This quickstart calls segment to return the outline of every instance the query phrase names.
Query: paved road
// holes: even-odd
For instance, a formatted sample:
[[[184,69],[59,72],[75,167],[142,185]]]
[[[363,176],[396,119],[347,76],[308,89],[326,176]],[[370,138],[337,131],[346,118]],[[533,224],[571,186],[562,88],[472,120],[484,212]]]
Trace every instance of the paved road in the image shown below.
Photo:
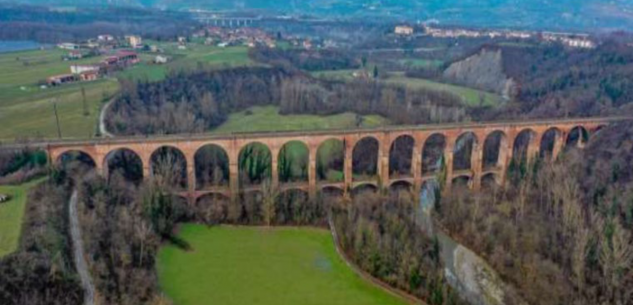
[[[94,305],[95,289],[87,265],[84,255],[83,242],[81,235],[81,231],[79,223],[77,208],[78,195],[76,190],[74,190],[71,197],[69,204],[70,233],[72,242],[75,267],[80,277],[81,283],[84,290],[84,305]]]

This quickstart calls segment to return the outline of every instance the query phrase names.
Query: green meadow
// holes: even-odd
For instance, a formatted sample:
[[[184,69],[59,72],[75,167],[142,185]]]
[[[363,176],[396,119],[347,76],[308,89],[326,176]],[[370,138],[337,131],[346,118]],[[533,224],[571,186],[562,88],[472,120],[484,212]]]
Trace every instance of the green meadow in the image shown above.
[[[386,305],[407,304],[406,302],[384,291],[359,277],[337,254],[329,231],[311,228],[293,228],[231,227],[227,226],[211,227],[190,224],[182,227],[178,236],[190,243],[192,250],[186,251],[171,245],[164,246],[160,251],[158,257],[158,267],[159,281],[161,288],[176,305],[204,305],[208,304],[239,305],[248,304],[269,305]]]
[[[0,203],[0,258],[15,251],[18,246],[21,233],[22,221],[24,216],[28,190],[43,180],[40,179],[17,186],[0,186],[0,194],[9,195],[13,198],[9,201],[4,203]]]

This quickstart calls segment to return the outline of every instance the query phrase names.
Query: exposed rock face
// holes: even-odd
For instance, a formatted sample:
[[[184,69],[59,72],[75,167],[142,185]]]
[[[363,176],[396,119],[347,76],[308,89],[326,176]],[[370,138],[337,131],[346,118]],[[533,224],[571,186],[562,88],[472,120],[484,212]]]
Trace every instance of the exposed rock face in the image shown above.
[[[503,58],[502,50],[498,49],[494,50],[483,48],[480,52],[465,59],[451,64],[443,73],[444,78],[456,83],[475,88],[497,93],[501,95],[506,99],[512,98],[516,92],[517,84],[512,78],[508,77],[504,71]]]

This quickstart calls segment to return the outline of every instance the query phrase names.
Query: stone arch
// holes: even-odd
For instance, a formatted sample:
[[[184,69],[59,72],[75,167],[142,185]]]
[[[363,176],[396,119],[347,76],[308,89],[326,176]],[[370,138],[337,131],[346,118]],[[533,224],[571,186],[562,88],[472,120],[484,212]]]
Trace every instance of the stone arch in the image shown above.
[[[357,186],[352,189],[352,197],[355,197],[364,194],[376,194],[378,191],[378,187],[371,183],[364,183]]]
[[[344,189],[334,186],[327,186],[322,188],[321,187],[320,193],[319,191],[321,197],[336,197],[341,198],[343,197],[345,193]]]
[[[260,142],[252,142],[243,146],[240,151],[238,157],[239,179],[241,185],[251,185],[260,184],[272,178],[272,156],[271,151],[268,146]]]
[[[352,165],[353,181],[365,181],[374,179],[378,173],[378,163],[380,143],[376,137],[368,136],[361,139],[355,143],[352,154]]]
[[[410,135],[401,135],[392,142],[389,153],[389,177],[408,177],[412,176],[413,151],[415,146],[415,139]]]
[[[477,148],[479,144],[479,141],[475,133],[471,132],[464,132],[455,140],[455,144],[453,148],[453,170],[456,171],[464,170],[468,170],[472,169],[472,163],[473,153]]]
[[[398,195],[403,192],[409,194],[413,189],[413,184],[407,181],[403,180],[399,180],[391,184],[389,188],[389,191],[391,195]]]
[[[175,146],[162,146],[153,151],[150,158],[150,165],[151,175],[156,179],[161,179],[164,184],[181,189],[186,189],[188,184],[187,177],[187,161],[183,152]]]
[[[516,164],[527,164],[527,163],[531,156],[529,156],[530,152],[530,145],[535,139],[537,135],[535,131],[529,128],[525,129],[518,133],[514,140],[513,147],[513,159]]]
[[[228,186],[230,183],[230,171],[228,154],[224,148],[215,144],[206,144],[197,150],[194,155],[194,165],[196,184],[196,189],[201,190],[211,187]]]
[[[303,182],[308,181],[309,155],[309,148],[303,141],[294,140],[285,143],[280,149],[278,155],[278,167],[279,181],[283,183],[288,182]]]
[[[424,177],[426,175],[431,175],[436,173],[440,171],[444,160],[444,155],[447,143],[447,139],[445,135],[440,133],[436,133],[428,137],[424,143],[422,149],[422,166],[421,173]]]
[[[110,151],[106,156],[105,155],[103,168],[105,169],[105,175],[109,180],[114,174],[118,174],[126,180],[138,184],[142,183],[143,177],[143,162],[139,154],[137,154],[134,150],[127,148],[121,148]]]
[[[488,189],[493,188],[500,184],[499,178],[498,174],[497,174],[493,172],[486,174],[482,176],[481,181],[481,185],[482,189]]]
[[[97,161],[92,155],[85,151],[78,149],[70,149],[64,151],[57,156],[57,160],[54,161],[55,166],[67,169],[76,169],[79,167],[86,167],[96,169],[97,167]]]
[[[340,182],[344,181],[344,171],[345,149],[345,143],[341,140],[332,138],[324,141],[318,146],[316,154],[316,174],[318,181],[324,181],[332,183]]]
[[[456,189],[465,188],[470,188],[471,186],[472,180],[470,176],[464,175],[459,175],[461,176],[457,176],[452,179],[452,187]]]
[[[482,163],[484,171],[488,169],[498,168],[502,168],[505,161],[507,157],[507,153],[508,141],[507,136],[504,132],[500,130],[496,130],[488,134],[484,142],[483,151],[483,158]]]
[[[539,157],[542,159],[550,159],[553,157],[555,158],[557,156],[553,156],[556,147],[557,143],[561,143],[562,139],[562,132],[558,127],[553,127],[546,130],[543,134],[539,147]]]
[[[574,147],[578,148],[582,148],[589,140],[589,133],[585,127],[580,125],[572,128],[567,135],[565,142],[565,147],[568,148]]]
[[[229,214],[229,206],[231,203],[230,198],[220,193],[214,193],[212,192],[198,197],[193,208],[194,208],[194,219],[210,224],[219,224],[227,222]]]

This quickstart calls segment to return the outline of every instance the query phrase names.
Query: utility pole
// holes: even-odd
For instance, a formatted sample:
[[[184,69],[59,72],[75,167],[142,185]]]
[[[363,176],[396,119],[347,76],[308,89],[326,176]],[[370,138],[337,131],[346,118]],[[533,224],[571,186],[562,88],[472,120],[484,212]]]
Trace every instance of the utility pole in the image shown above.
[[[53,104],[54,113],[56,121],[58,137],[59,137],[61,140],[62,136],[59,119],[57,109],[57,100],[58,102],[59,98],[54,98],[50,100]]]

